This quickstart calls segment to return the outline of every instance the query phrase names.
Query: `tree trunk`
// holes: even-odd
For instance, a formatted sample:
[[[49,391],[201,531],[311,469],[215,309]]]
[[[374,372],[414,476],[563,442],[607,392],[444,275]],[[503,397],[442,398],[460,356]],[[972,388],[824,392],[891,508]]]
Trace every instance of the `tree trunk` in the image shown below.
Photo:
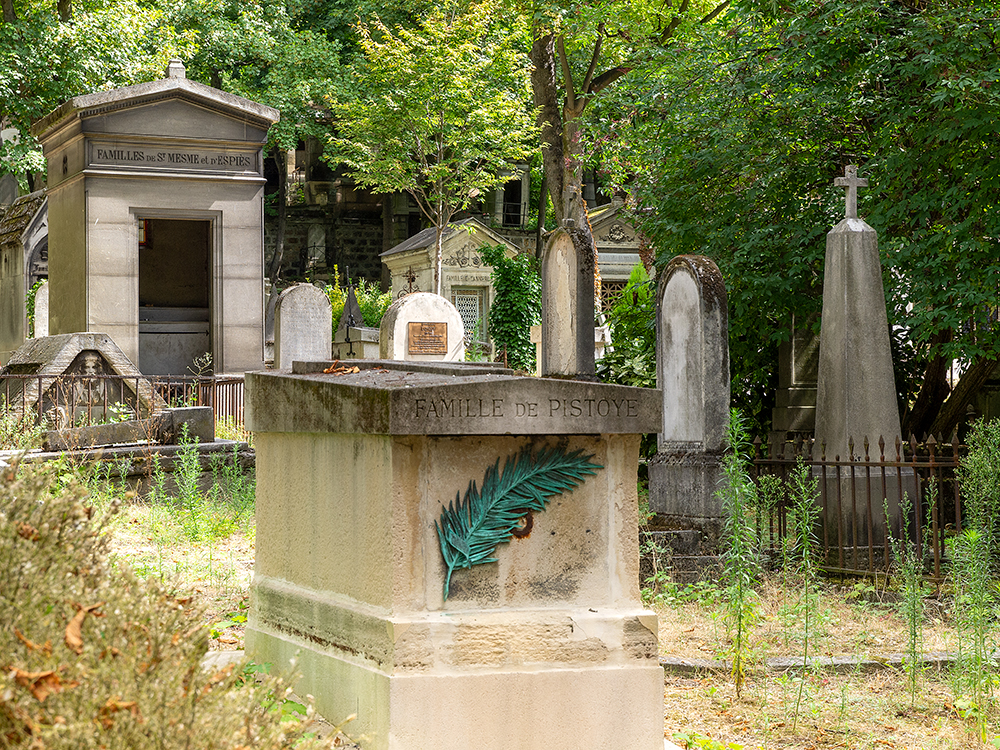
[[[393,223],[394,205],[394,196],[391,194],[382,194],[382,219],[383,227],[382,252],[386,252],[394,246],[395,240]],[[381,277],[381,288],[383,292],[391,290],[391,278],[388,267],[383,262]]]
[[[929,431],[931,435],[939,436],[944,440],[949,440],[964,416],[968,405],[992,374],[997,365],[997,359],[984,357],[976,360],[961,377],[948,398],[939,411],[931,426]]]
[[[922,436],[927,434],[949,393],[950,388],[946,378],[950,359],[940,356],[931,357],[926,367],[923,382],[913,405],[903,417],[902,432],[905,436],[912,435]],[[935,333],[929,342],[933,348],[949,342],[953,332],[949,329]]]
[[[277,167],[278,177],[277,212],[277,219],[275,231],[275,248],[268,271],[268,276],[271,283],[272,294],[277,294],[276,286],[279,279],[284,250],[284,240],[287,210],[287,155],[285,150],[275,146],[272,150],[271,155]]]
[[[536,258],[541,258],[542,240],[546,218],[548,199],[548,187],[546,171],[543,169],[540,183],[538,212],[537,217],[537,225],[535,235],[535,250],[534,254]]]
[[[57,9],[60,20],[65,23],[70,21],[72,16],[72,0],[57,0]]]
[[[3,21],[6,23],[13,23],[17,20],[14,8],[13,0],[0,0],[0,7],[2,10]]]
[[[435,225],[435,254],[434,281],[435,293],[441,296],[442,288],[442,280],[443,252],[442,248],[443,228],[440,222]]]

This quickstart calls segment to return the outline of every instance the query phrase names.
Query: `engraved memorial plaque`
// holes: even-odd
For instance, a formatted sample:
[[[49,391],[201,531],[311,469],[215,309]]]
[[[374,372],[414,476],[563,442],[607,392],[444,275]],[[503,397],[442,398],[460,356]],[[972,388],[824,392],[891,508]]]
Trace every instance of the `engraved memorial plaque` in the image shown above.
[[[408,354],[446,355],[448,351],[448,331],[446,322],[408,322]]]

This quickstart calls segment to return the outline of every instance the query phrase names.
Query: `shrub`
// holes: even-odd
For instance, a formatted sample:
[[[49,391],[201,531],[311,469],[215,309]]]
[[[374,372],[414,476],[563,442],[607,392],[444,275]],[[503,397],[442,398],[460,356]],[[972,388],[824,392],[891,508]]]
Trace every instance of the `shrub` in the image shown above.
[[[154,578],[139,580],[126,565],[117,570],[109,566],[107,524],[116,507],[96,520],[80,486],[73,482],[58,490],[53,471],[5,469],[0,481],[0,748],[72,748],[99,747],[114,750],[227,747],[262,748],[321,746],[305,735],[309,725],[282,715],[289,688],[281,680],[267,676],[257,679],[235,666],[213,672],[200,666],[209,641],[203,613],[191,598]]]
[[[530,339],[530,326],[540,323],[541,297],[541,282],[534,257],[526,253],[520,253],[511,258],[506,257],[504,245],[480,247],[479,253],[485,263],[492,267],[491,277],[495,292],[489,315],[489,333],[498,350],[506,350],[508,365],[515,369],[532,373],[535,368],[535,346]]]

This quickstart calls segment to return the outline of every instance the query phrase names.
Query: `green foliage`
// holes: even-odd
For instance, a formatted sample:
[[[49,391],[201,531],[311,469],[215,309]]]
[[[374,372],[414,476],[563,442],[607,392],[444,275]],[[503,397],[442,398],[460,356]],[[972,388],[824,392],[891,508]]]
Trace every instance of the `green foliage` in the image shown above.
[[[687,750],[743,750],[743,745],[734,742],[724,743],[720,741],[693,731],[688,732],[674,732],[671,739]]]
[[[953,540],[951,580],[954,591],[954,616],[958,639],[958,655],[953,681],[956,697],[966,702],[966,716],[975,720],[980,737],[985,742],[988,726],[988,712],[993,700],[993,689],[998,680],[997,665],[994,656],[997,646],[996,613],[1000,598],[996,584],[998,541],[997,531],[1000,520],[1000,420],[976,422],[967,439],[969,451],[957,470],[964,500],[963,530]]]
[[[0,129],[14,128],[21,132],[18,138],[0,141],[0,172],[22,174],[26,171],[44,171],[45,166],[38,143],[30,133],[31,124],[53,110],[65,100],[76,95],[137,83],[162,77],[169,58],[191,54],[191,39],[164,22],[163,11],[147,3],[134,0],[81,0],[73,4],[72,19],[60,20],[55,3],[21,2],[13,4],[17,17],[13,23],[0,22]]]
[[[79,484],[71,481],[61,488],[52,472],[24,468],[0,478],[0,649],[4,662],[0,677],[0,745],[6,748],[44,747],[53,750],[100,747],[110,750],[169,750],[194,747],[301,748],[332,747],[334,739],[321,742],[308,738],[309,722],[282,722],[280,711],[271,711],[289,696],[290,687],[281,680],[261,674],[245,679],[240,669],[206,670],[200,666],[209,644],[203,609],[192,597],[153,577],[140,581],[127,566],[114,567],[108,562],[109,523],[118,506],[112,503],[106,515],[96,515]]]
[[[448,598],[450,580],[454,570],[497,561],[492,556],[499,544],[510,540],[519,526],[521,520],[527,513],[544,511],[549,498],[574,488],[602,467],[589,461],[593,457],[578,450],[568,454],[561,448],[542,449],[534,455],[529,445],[517,457],[507,457],[501,472],[498,458],[495,465],[486,470],[480,493],[473,479],[463,499],[457,499],[441,512],[440,523],[435,522],[443,557],[448,570],[444,584],[444,599]]]
[[[378,328],[385,313],[392,302],[391,292],[381,292],[379,285],[360,277],[354,289],[355,295],[363,320],[355,322],[358,327],[364,326]],[[338,268],[335,264],[333,268],[333,283],[324,285],[323,290],[330,300],[332,313],[332,335],[336,334],[348,295],[348,287],[341,287]],[[349,278],[348,284],[352,283]]]
[[[789,535],[791,540],[789,557],[797,571],[800,583],[800,603],[803,625],[801,634],[803,646],[802,660],[803,668],[808,664],[810,639],[818,596],[818,572],[815,552],[818,544],[815,533],[820,511],[818,502],[819,494],[819,480],[812,477],[810,468],[800,458],[790,477],[789,485],[790,505],[788,516]],[[793,731],[797,722],[805,681],[801,678],[795,704],[793,718]]]
[[[508,366],[531,373],[535,371],[535,346],[530,339],[530,326],[540,323],[541,297],[541,283],[536,261],[530,254],[520,253],[511,258],[507,257],[504,245],[481,247],[478,251],[484,262],[492,267],[491,276],[495,292],[489,315],[489,332],[497,348],[506,350]]]
[[[924,615],[923,596],[928,592],[923,580],[923,559],[918,553],[918,544],[911,537],[911,525],[910,518],[914,511],[909,495],[905,494],[900,507],[902,519],[901,538],[889,537],[897,574],[901,580],[902,598],[899,606],[901,615],[906,623],[908,632],[907,651],[904,663],[904,669],[907,675],[910,694],[911,707],[915,704],[923,658],[923,631]],[[937,498],[937,481],[932,478],[928,485],[928,518],[932,515]],[[887,529],[891,528],[888,501],[884,499],[884,512]],[[927,529],[929,525],[925,525],[923,543],[928,543]]]
[[[886,3],[879,0],[797,0],[779,5],[743,0],[716,22],[693,29],[685,43],[651,53],[642,73],[624,79],[617,99],[594,118],[594,138],[609,170],[628,183],[638,203],[637,219],[664,262],[676,254],[695,252],[713,257],[725,277],[730,307],[730,344],[734,401],[759,425],[766,424],[776,385],[776,345],[788,337],[793,312],[800,322],[820,309],[825,233],[843,218],[843,191],[832,184],[847,163],[857,163],[872,187],[861,191],[858,211],[878,231],[890,325],[901,327],[915,348],[906,355],[919,360],[900,374],[903,401],[909,401],[920,384],[919,372],[933,354],[972,360],[993,357],[1000,351],[1000,329],[987,323],[1000,277],[1000,168],[991,146],[1000,112],[1000,52],[995,43],[999,3]]]
[[[527,106],[527,64],[518,47],[522,41],[506,26],[498,6],[482,1],[460,10],[434,9],[418,20],[416,28],[388,27],[378,20],[357,27],[364,59],[355,71],[355,90],[336,106],[337,136],[329,140],[330,160],[344,163],[358,184],[384,192],[407,191],[440,235],[456,211],[466,208],[482,194],[504,182],[509,164],[523,159],[530,153],[526,144],[534,132]],[[438,241],[435,277],[438,292],[440,279],[440,245]]]
[[[606,382],[643,387],[656,387],[656,333],[655,326],[656,300],[655,287],[644,266],[640,262],[632,270],[626,287],[607,312],[607,317],[611,330],[612,347],[597,364],[597,375]]]
[[[45,282],[45,280],[39,280],[34,283],[27,293],[25,300],[25,305],[28,323],[27,338],[35,338],[35,300],[38,291]]]
[[[723,556],[723,573],[726,584],[725,603],[725,617],[731,640],[730,655],[737,694],[741,695],[751,652],[750,638],[753,626],[758,618],[755,587],[759,581],[760,562],[754,520],[754,510],[756,503],[756,488],[749,474],[749,443],[745,420],[735,408],[731,413],[727,433],[729,448],[723,458],[722,464],[724,479],[716,494],[721,500],[724,517],[722,548],[726,550]]]

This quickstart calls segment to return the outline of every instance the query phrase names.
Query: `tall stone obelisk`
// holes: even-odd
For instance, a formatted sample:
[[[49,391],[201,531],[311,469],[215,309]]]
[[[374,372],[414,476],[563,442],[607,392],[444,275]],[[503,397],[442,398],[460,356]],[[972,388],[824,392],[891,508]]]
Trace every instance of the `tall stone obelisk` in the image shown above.
[[[816,429],[816,443],[825,444],[828,460],[840,455],[842,460],[850,460],[849,439],[854,438],[854,453],[863,457],[863,440],[868,437],[877,456],[877,444],[880,436],[885,438],[887,454],[901,432],[895,387],[885,299],[878,250],[877,232],[857,215],[857,187],[867,187],[868,181],[857,177],[857,166],[847,165],[844,178],[836,178],[835,185],[846,188],[846,216],[827,236],[819,360]]]

